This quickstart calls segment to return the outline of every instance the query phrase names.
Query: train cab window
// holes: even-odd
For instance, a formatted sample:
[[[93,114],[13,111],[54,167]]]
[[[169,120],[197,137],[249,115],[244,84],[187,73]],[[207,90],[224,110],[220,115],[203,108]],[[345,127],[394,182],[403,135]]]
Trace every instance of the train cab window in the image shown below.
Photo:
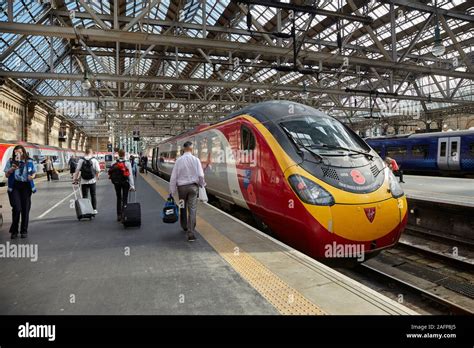
[[[469,148],[469,154],[474,157],[474,143],[470,143]]]
[[[252,131],[248,128],[244,126],[242,126],[241,131],[241,146],[242,150],[254,150],[256,144],[255,137]]]
[[[411,152],[413,157],[426,158],[428,157],[428,153],[429,147],[427,144],[422,144],[424,145],[414,145]]]
[[[396,157],[405,156],[407,152],[407,150],[406,146],[394,146],[390,147],[387,147],[386,150],[386,155],[390,157]]]

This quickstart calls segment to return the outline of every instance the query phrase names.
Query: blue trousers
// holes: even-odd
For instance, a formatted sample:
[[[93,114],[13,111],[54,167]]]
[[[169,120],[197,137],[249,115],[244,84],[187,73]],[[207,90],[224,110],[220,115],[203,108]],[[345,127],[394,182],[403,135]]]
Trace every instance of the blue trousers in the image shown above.
[[[27,234],[28,230],[29,214],[31,206],[31,200],[32,190],[30,182],[23,182],[15,181],[12,191],[8,193],[10,204],[12,208],[12,223],[10,229],[10,234],[18,234],[18,230],[20,226],[20,234]],[[21,219],[21,227],[20,224],[20,217]]]

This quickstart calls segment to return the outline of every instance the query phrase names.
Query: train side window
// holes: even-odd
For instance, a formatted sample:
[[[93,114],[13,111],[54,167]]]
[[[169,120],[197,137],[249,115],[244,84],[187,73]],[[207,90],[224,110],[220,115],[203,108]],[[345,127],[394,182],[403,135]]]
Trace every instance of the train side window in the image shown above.
[[[425,144],[421,145],[414,145],[412,148],[412,156],[415,157],[427,158],[428,156],[428,154],[429,146]]]
[[[390,157],[396,157],[405,156],[407,152],[407,150],[406,146],[394,146],[390,147],[387,147],[386,150],[386,155]]]
[[[253,133],[250,129],[245,126],[242,126],[241,131],[242,129],[241,136],[241,145],[242,150],[254,150],[255,148],[256,143],[255,141],[255,137]]]
[[[207,163],[209,159],[208,156],[209,150],[208,141],[207,137],[202,137],[204,138],[199,139],[199,158],[201,162],[206,163]]]
[[[375,150],[379,156],[381,155],[382,151],[381,147],[373,147],[373,150]]]
[[[474,156],[474,143],[470,143],[469,148],[469,152],[471,156]]]
[[[447,143],[445,142],[441,142],[440,151],[440,157],[446,157],[446,151]]]

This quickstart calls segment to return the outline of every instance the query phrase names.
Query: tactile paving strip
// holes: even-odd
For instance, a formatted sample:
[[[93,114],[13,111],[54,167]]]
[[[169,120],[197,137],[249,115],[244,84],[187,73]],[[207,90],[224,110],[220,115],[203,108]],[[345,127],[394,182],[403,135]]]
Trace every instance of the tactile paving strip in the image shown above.
[[[295,289],[290,286],[249,254],[238,247],[239,246],[223,235],[217,230],[203,219],[198,216],[197,221],[197,228],[199,232],[206,240],[232,267],[237,272],[255,289],[282,314],[291,315],[322,315],[326,314],[323,310],[310,301]],[[150,177],[143,175],[142,176],[163,198],[167,198],[168,192],[162,188]]]

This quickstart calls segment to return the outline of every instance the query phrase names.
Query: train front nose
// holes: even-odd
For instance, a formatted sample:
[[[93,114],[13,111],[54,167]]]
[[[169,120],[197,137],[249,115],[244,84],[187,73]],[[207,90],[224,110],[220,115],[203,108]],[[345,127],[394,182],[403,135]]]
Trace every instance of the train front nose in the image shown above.
[[[341,240],[345,243],[352,243],[364,245],[364,250],[368,252],[387,247],[396,243],[406,223],[406,200],[403,196],[399,198],[392,198],[379,202],[363,204],[346,205],[336,204],[331,207],[332,223],[332,231],[328,230],[329,235],[334,234],[333,240]]]

